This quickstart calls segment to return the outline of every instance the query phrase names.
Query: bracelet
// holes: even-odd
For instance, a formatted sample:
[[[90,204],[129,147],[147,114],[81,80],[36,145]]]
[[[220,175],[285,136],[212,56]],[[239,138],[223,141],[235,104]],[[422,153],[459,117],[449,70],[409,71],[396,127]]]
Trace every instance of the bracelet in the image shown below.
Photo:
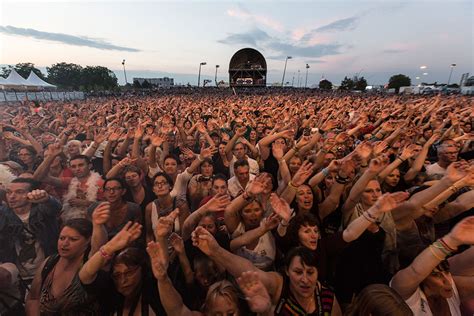
[[[279,160],[278,161],[279,164],[287,161],[283,158]]]
[[[360,167],[363,168],[367,168],[368,166],[368,164],[362,165],[361,163]]]
[[[103,248],[105,247],[102,247],[104,246],[100,247],[99,252],[101,256],[102,257],[107,260],[113,259],[112,258],[111,254],[110,256]]]
[[[205,160],[201,157],[200,153],[197,157],[197,159],[201,162]]]
[[[400,157],[397,157],[397,159],[401,160],[402,163],[406,161]]]
[[[295,147],[294,145],[292,149],[296,152],[294,153],[296,153],[300,152],[299,151],[298,147],[295,145]]]
[[[293,184],[292,181],[289,181],[288,183],[288,187],[289,187],[296,190],[299,188]]]
[[[444,240],[443,238],[439,238],[438,241],[448,250],[453,253],[454,251],[455,253],[456,249],[451,248]]]
[[[442,261],[446,258],[443,258],[437,255],[433,249],[434,247],[431,245],[428,247],[431,252],[435,258],[441,261]]]
[[[367,212],[363,212],[362,215],[366,220],[372,223],[375,223],[375,221],[371,219],[365,214]]]
[[[433,243],[432,242],[432,246],[438,249],[442,252],[447,256],[451,255],[451,252],[447,249],[445,248],[443,244],[438,241],[440,240],[438,240]]]
[[[450,190],[454,193],[455,193],[460,189],[457,187],[453,184],[450,188]]]
[[[283,227],[288,227],[289,226],[289,222],[285,224],[284,225],[284,220],[283,219],[278,223]]]
[[[321,170],[323,171],[321,171],[324,176],[327,177],[329,173],[329,169],[327,167],[323,169]]]

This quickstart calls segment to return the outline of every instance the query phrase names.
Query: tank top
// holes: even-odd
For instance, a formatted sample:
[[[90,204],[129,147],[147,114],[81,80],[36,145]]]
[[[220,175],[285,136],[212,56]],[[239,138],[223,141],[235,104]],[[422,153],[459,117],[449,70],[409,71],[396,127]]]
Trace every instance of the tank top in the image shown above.
[[[315,302],[316,306],[315,310],[311,313],[307,313],[301,305],[297,301],[294,297],[289,288],[289,280],[285,278],[281,296],[276,307],[275,311],[275,315],[280,316],[297,316],[302,315],[313,316],[330,316],[332,312],[333,305],[335,298],[334,292],[330,289],[322,285],[318,282],[315,292]]]

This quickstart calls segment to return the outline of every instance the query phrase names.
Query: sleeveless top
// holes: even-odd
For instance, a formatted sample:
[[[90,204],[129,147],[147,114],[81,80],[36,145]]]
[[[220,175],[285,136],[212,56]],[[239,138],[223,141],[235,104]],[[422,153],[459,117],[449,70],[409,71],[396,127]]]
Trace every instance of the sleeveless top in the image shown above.
[[[297,316],[301,315],[314,316],[330,316],[332,312],[333,304],[335,299],[335,295],[333,291],[327,287],[323,286],[319,281],[315,291],[315,310],[311,313],[307,313],[301,305],[297,301],[294,297],[289,288],[289,283],[287,278],[285,278],[281,295],[279,300],[276,306],[275,313],[276,316]]]
[[[175,197],[174,196],[172,206],[164,209],[159,208],[158,200],[154,200],[152,203],[151,218],[153,232],[155,233],[157,224],[160,217],[166,216],[174,210],[177,206],[177,198]],[[173,232],[179,232],[180,230],[179,218],[178,216],[175,220],[174,226],[173,228]]]

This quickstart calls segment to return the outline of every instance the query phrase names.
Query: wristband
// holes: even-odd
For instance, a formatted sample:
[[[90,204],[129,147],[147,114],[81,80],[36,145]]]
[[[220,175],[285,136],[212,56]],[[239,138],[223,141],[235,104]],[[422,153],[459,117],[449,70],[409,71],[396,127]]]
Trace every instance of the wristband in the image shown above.
[[[327,168],[323,168],[325,169],[321,169],[323,170],[321,171],[324,176],[327,177],[329,173],[329,169]]]
[[[299,151],[298,147],[295,145],[295,147],[294,145],[292,149],[296,152],[294,153],[296,153],[300,152]]]
[[[437,240],[445,247],[445,248],[451,252],[455,252],[457,250],[452,248],[443,240],[445,239],[441,238]]]
[[[100,246],[99,252],[101,256],[102,257],[107,260],[113,259],[112,258],[112,256],[105,251],[103,245],[101,248]]]
[[[296,190],[299,188],[293,184],[292,181],[289,181],[288,183],[288,187],[289,187]]]
[[[254,197],[252,197],[247,193],[249,192],[245,191],[244,192],[242,195],[243,199],[248,202],[252,202],[254,199]]]
[[[197,159],[201,162],[205,161],[204,160],[201,156],[200,153],[197,157]]]
[[[368,215],[365,214],[368,212],[363,212],[362,215],[366,220],[372,223],[375,223],[375,221],[369,218]]]
[[[428,248],[435,258],[441,261],[442,261],[446,258],[443,258],[437,255],[433,249],[434,248],[431,244]]]
[[[402,159],[401,157],[397,157],[397,159],[401,160],[402,163],[406,161],[407,160]]]
[[[282,219],[279,223],[282,227],[288,227],[289,226],[289,222],[285,224],[283,223],[286,222]]]
[[[286,162],[286,160],[282,158],[283,159],[278,160],[279,165],[280,164],[284,162]]]
[[[345,178],[340,177],[338,173],[335,178],[336,182],[340,184],[346,184],[350,181],[349,180],[347,177]]]

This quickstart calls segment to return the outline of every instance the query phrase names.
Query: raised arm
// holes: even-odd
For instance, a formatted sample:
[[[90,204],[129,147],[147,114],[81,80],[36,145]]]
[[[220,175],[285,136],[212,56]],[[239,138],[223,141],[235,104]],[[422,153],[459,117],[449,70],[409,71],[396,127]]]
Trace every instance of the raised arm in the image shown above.
[[[129,246],[132,242],[140,237],[142,225],[136,223],[128,222],[119,233],[118,233],[97,252],[84,264],[79,272],[79,278],[83,284],[91,284],[96,278],[98,272],[105,266],[115,253]]]
[[[439,138],[440,137],[440,133],[439,132],[435,132],[430,138],[423,146],[421,151],[420,151],[415,159],[415,160],[410,168],[404,176],[404,180],[408,182],[413,180],[416,176],[421,170],[424,164],[430,148]]]
[[[230,250],[235,251],[254,242],[264,235],[278,226],[280,221],[277,214],[274,213],[268,217],[264,218],[260,226],[254,229],[245,232],[241,235],[231,240],[230,245]]]
[[[470,245],[474,244],[474,215],[464,219],[460,222],[446,235],[431,245],[417,256],[410,266],[396,273],[391,282],[391,286],[406,300],[412,296],[422,282],[431,274],[434,269],[441,261],[445,259],[447,255],[456,251],[459,246],[465,244]]]
[[[226,145],[225,149],[225,153],[228,161],[231,161],[233,156],[232,150],[233,150],[235,144],[239,138],[244,136],[246,131],[246,127],[241,127],[236,130],[234,135],[233,136]]]
[[[270,146],[272,142],[279,138],[288,138],[291,134],[290,130],[286,130],[281,132],[271,134],[263,138],[258,142],[262,159],[265,160],[269,157],[270,153]]]

